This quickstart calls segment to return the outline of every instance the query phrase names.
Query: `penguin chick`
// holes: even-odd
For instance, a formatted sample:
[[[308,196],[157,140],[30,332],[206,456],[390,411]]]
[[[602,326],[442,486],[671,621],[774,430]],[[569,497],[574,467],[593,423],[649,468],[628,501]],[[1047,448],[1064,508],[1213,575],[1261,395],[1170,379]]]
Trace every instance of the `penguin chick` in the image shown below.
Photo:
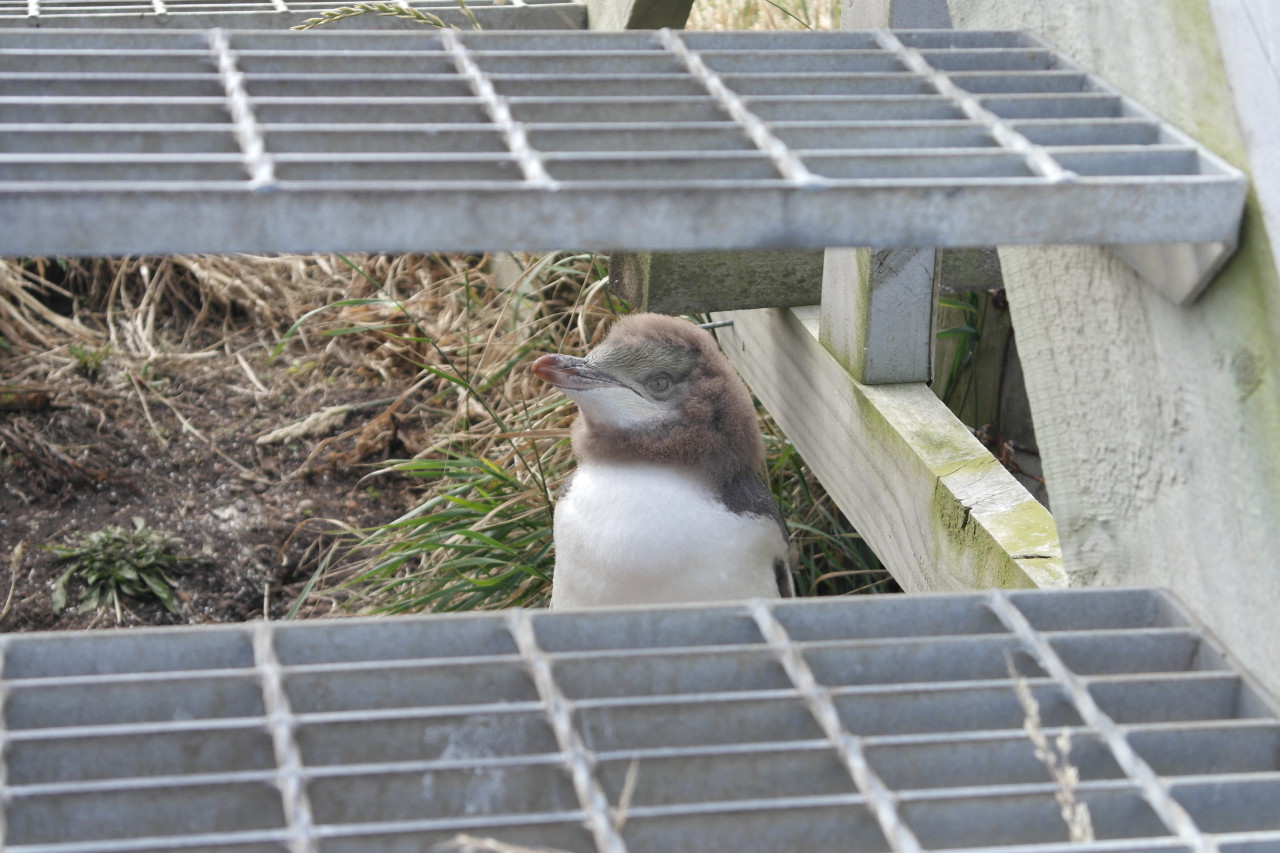
[[[586,358],[547,354],[534,361],[532,372],[574,399],[580,410],[570,432],[577,465],[554,511],[555,570],[551,606],[562,609],[610,605],[721,601],[794,595],[785,523],[764,482],[764,448],[750,394],[709,333],[684,320],[652,313],[625,316]]]

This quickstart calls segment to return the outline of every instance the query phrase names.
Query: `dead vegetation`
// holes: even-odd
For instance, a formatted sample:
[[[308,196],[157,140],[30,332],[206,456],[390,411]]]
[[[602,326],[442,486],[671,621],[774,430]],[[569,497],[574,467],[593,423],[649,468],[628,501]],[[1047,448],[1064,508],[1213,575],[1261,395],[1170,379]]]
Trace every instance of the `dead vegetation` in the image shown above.
[[[579,351],[599,338],[619,306],[603,286],[608,260],[587,254],[522,259],[523,273],[508,287],[496,286],[489,258],[430,255],[257,257],[234,255],[84,260],[38,259],[0,262],[0,518],[0,556],[8,555],[9,591],[0,630],[103,625],[100,615],[54,614],[48,600],[59,570],[47,546],[136,519],[188,542],[173,615],[155,602],[126,602],[116,620],[127,624],[540,604],[546,599],[552,500],[571,455],[565,435],[573,411],[524,369],[531,355],[546,351]],[[800,590],[809,594],[889,589],[893,584],[766,416],[771,477],[801,555]],[[706,2],[695,4],[690,29],[830,29],[838,23],[838,3]]]
[[[407,509],[417,494],[411,482],[360,485],[374,464],[423,452],[441,432],[457,432],[457,387],[437,373],[445,356],[475,359],[476,324],[458,318],[481,315],[493,283],[477,271],[477,259],[418,256],[353,258],[353,265],[336,256],[265,258],[235,256],[0,264],[0,514],[0,546],[5,554],[143,515],[151,527],[183,534],[200,558],[178,586],[190,594],[175,622],[285,614],[293,593],[335,543]],[[4,628],[83,626],[87,620],[53,615],[48,604],[52,556],[43,548],[31,547],[11,567],[16,594]],[[331,415],[324,423],[293,435],[287,429],[321,412]],[[140,603],[132,621],[166,620]],[[310,317],[289,334],[297,317]],[[102,356],[92,371],[84,362]]]
[[[496,286],[488,258],[441,256],[178,257],[84,261],[34,261],[0,264],[0,514],[0,553],[26,555],[12,562],[15,593],[4,628],[79,627],[108,621],[51,612],[48,593],[59,568],[46,546],[137,518],[188,543],[174,615],[152,601],[127,604],[121,622],[193,621],[540,604],[551,566],[550,507],[570,457],[566,430],[573,411],[525,369],[532,356],[545,351],[580,351],[601,337],[620,305],[604,286],[607,259],[587,254],[523,259],[523,273],[506,287]],[[805,561],[804,592],[839,592],[886,584],[886,577],[774,427],[766,423],[773,476]]]

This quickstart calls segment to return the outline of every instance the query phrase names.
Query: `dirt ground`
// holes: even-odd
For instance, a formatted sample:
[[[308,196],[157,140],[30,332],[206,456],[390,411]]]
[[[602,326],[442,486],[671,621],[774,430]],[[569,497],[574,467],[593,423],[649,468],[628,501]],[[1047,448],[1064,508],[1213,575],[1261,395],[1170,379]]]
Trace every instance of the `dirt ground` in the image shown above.
[[[113,524],[129,528],[140,517],[147,527],[183,538],[175,553],[185,559],[172,570],[181,612],[171,614],[155,599],[125,599],[120,626],[233,621],[285,616],[325,556],[339,553],[357,529],[390,521],[413,504],[413,483],[380,475],[366,480],[381,461],[413,455],[428,428],[402,403],[407,377],[367,368],[356,359],[318,359],[294,350],[272,359],[271,344],[248,317],[242,330],[218,329],[214,346],[208,336],[148,357],[112,351],[92,378],[68,352],[65,339],[45,353],[0,346],[0,398],[0,632],[117,627],[114,609],[77,614],[78,587],[73,582],[65,612],[53,612],[51,589],[64,564],[45,546]],[[307,433],[264,444],[259,438],[342,404],[353,407]],[[339,610],[331,595],[324,601],[308,600],[303,616]]]
[[[146,379],[146,409],[139,403],[141,378],[107,364],[97,383],[74,375],[47,387],[52,405],[42,411],[0,412],[0,434],[10,449],[0,488],[0,549],[8,579],[0,631],[115,627],[114,611],[77,615],[74,605],[56,614],[50,605],[52,583],[61,571],[59,559],[42,546],[113,523],[130,529],[136,516],[150,528],[175,534],[184,540],[175,553],[188,559],[174,569],[181,613],[171,615],[156,600],[126,600],[122,625],[227,622],[283,617],[329,547],[340,546],[341,533],[393,519],[411,500],[407,484],[384,479],[361,483],[373,463],[405,450],[383,414],[388,404],[349,413],[332,434],[355,433],[324,447],[311,459],[323,436],[259,445],[257,438],[332,405],[375,402],[396,394],[396,389],[343,372],[317,390],[262,392],[233,357],[224,356],[184,363],[176,360]],[[281,368],[260,364],[254,370],[265,386]],[[362,438],[361,461],[351,458]],[[30,455],[11,452],[25,445]]]

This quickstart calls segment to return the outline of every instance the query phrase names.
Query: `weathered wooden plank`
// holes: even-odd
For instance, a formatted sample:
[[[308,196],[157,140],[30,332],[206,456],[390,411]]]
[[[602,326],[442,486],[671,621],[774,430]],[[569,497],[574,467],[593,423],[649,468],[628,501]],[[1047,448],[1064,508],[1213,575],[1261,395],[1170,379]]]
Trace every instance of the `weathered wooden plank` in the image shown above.
[[[668,28],[678,29],[684,27],[692,7],[693,0],[586,0],[588,24],[588,29],[597,30],[651,29]]]
[[[1276,267],[1280,212],[1276,162],[1276,76],[1243,71],[1265,67],[1267,52],[1254,24],[1274,4],[1209,0],[1123,0],[1029,4],[976,0],[951,0],[957,27],[1027,28],[1201,140],[1228,161],[1254,174],[1240,251],[1197,304],[1180,309],[1142,285],[1129,268],[1101,250],[1082,247],[1001,249],[1001,258],[1042,458],[1063,543],[1064,562],[1074,584],[1171,586],[1272,689],[1280,689],[1280,625],[1274,605],[1280,598],[1276,551],[1280,536],[1280,282]]]
[[[994,248],[977,248],[973,249],[948,249],[940,251],[939,290],[943,293],[959,293],[1000,288],[1002,284],[998,250]]]
[[[820,303],[822,295],[823,250],[664,253],[612,252],[611,286],[638,309],[670,314],[687,314],[766,307],[795,307]],[[1001,286],[998,254],[995,249],[962,249],[939,249],[941,267],[939,284],[944,292],[983,290]]]
[[[823,254],[821,250],[657,253],[615,252],[611,254],[610,285],[637,309],[675,315],[765,307],[810,305],[819,301],[822,287]]]
[[[1236,107],[1236,115],[1249,149],[1249,163],[1253,188],[1259,200],[1274,256],[1280,259],[1280,123],[1276,117],[1280,115],[1280,5],[1272,0],[1212,0],[1209,4],[1221,44],[1230,46],[1221,54]]]
[[[835,248],[824,253],[810,250],[759,252],[645,253],[615,252],[611,258],[611,286],[637,309],[669,314],[692,314],[763,307],[792,307],[822,303],[827,345],[860,381],[869,384],[929,381],[931,367],[934,249],[885,249],[881,251]]]
[[[723,349],[851,521],[907,591],[1065,585],[1054,520],[975,439],[924,384],[869,386],[855,381],[819,341],[817,307],[728,312],[734,326],[719,330]]]
[[[882,384],[930,381],[932,364],[935,249],[899,248],[872,251],[868,249],[834,248],[826,250],[822,278],[821,327],[823,343],[856,380],[865,384]]]
[[[887,27],[915,29],[948,28],[952,26],[946,0],[846,0],[842,13],[842,29],[861,29]]]

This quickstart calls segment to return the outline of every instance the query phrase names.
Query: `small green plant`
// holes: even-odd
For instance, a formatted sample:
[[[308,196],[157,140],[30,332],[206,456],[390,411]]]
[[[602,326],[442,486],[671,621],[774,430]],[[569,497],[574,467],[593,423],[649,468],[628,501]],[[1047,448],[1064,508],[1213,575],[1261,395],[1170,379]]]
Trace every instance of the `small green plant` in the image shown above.
[[[767,469],[774,496],[786,521],[796,558],[795,577],[797,595],[804,597],[890,592],[896,589],[890,574],[811,473],[797,451],[773,421],[762,410]]]
[[[133,530],[116,525],[107,525],[97,532],[74,534],[64,544],[44,546],[60,558],[72,561],[54,583],[52,602],[54,612],[61,612],[67,605],[69,581],[76,576],[85,584],[78,598],[78,612],[83,613],[111,604],[115,610],[117,622],[122,620],[121,596],[155,597],[172,613],[178,612],[173,581],[165,571],[188,559],[174,554],[172,549],[183,542],[181,538],[167,532],[148,528],[141,517],[133,517]]]
[[[85,346],[74,342],[68,345],[68,352],[76,361],[78,371],[87,378],[95,379],[102,365],[111,353],[111,346],[107,345],[100,348]]]
[[[956,345],[949,363],[946,367],[942,385],[939,395],[943,402],[952,405],[957,392],[967,395],[971,389],[962,383],[962,378],[974,362],[982,336],[982,312],[979,306],[979,296],[975,293],[968,293],[960,297],[941,297],[938,301],[939,307],[953,309],[963,312],[964,322],[938,331],[936,335],[939,339],[956,338]],[[956,408],[963,406],[961,401]]]

